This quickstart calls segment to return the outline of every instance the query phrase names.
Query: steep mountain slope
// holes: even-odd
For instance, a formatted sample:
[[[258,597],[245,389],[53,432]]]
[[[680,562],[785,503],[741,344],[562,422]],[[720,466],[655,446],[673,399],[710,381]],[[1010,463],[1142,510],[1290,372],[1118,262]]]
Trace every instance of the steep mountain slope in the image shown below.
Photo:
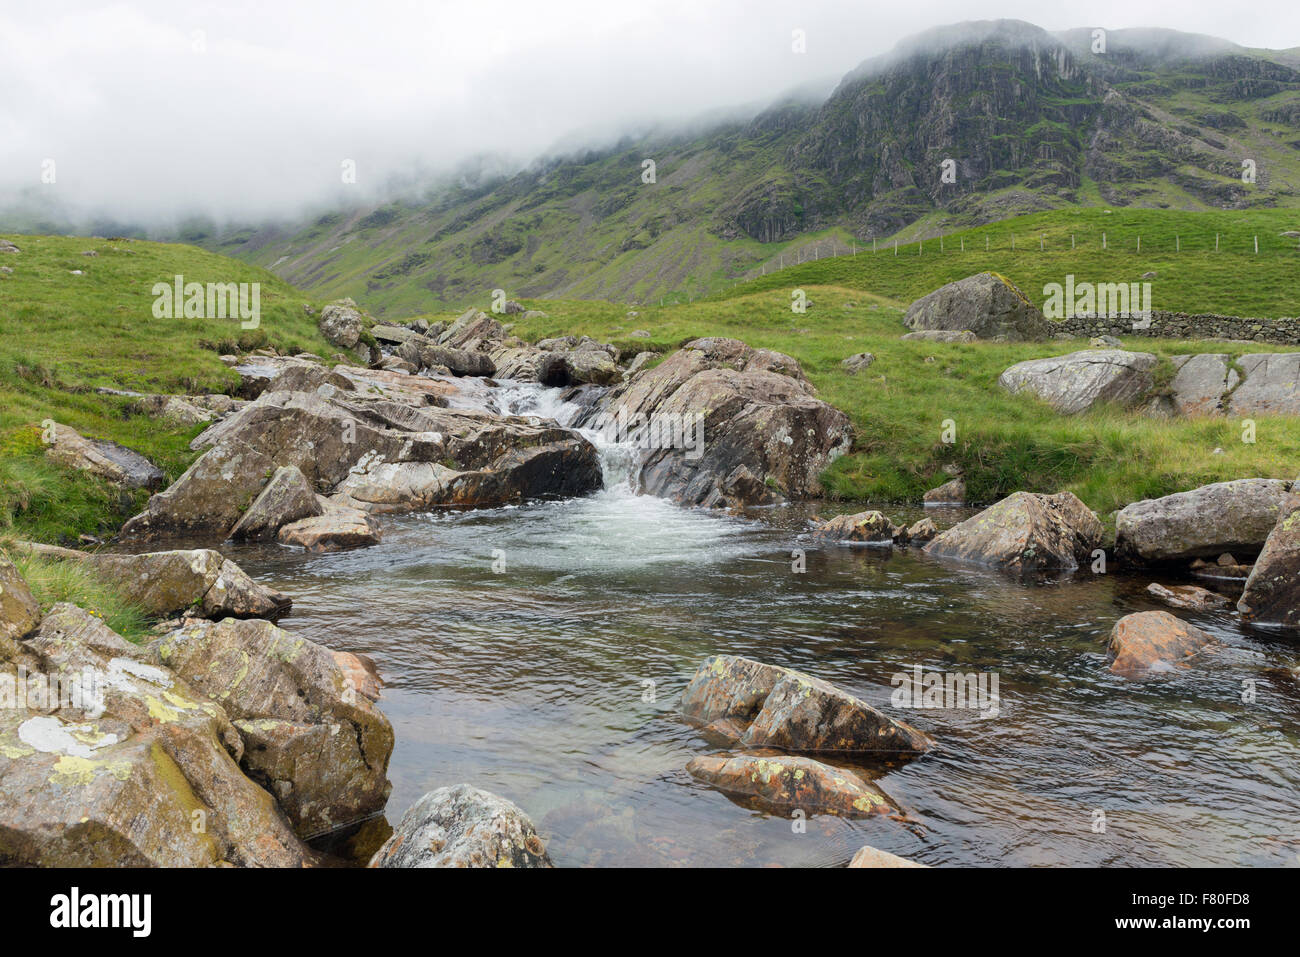
[[[1240,209],[1300,206],[1300,77],[1291,54],[1250,51],[1221,40],[1161,30],[1110,31],[1099,53],[1091,29],[1052,34],[1020,21],[990,21],[946,27],[920,35],[849,73],[823,104],[784,101],[743,122],[721,123],[699,134],[657,134],[580,155],[542,162],[514,176],[445,188],[378,207],[333,212],[309,222],[187,238],[262,265],[318,295],[361,295],[379,312],[410,313],[482,299],[494,287],[516,297],[555,296],[650,301],[666,295],[698,296],[781,266],[894,236],[917,238],[1019,214],[1076,204],[1188,209]],[[656,162],[654,182],[643,181],[643,162]],[[1253,163],[1255,182],[1242,181],[1245,162]]]

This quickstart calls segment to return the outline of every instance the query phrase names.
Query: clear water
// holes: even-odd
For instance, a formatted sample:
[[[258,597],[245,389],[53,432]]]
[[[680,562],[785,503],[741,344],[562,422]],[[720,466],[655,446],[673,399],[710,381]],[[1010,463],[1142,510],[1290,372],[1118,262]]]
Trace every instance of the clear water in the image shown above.
[[[585,498],[489,510],[440,512],[387,519],[381,546],[318,556],[268,545],[228,550],[252,575],[292,594],[296,606],[284,626],[335,648],[372,654],[388,684],[381,704],[396,728],[391,821],[428,790],[464,781],[511,798],[533,818],[558,865],[836,866],[866,843],[933,865],[1293,865],[1300,862],[1296,825],[1300,686],[1280,671],[1298,658],[1295,645],[1241,631],[1227,614],[1186,615],[1223,642],[1202,664],[1158,680],[1129,682],[1106,671],[1105,636],[1120,615],[1153,607],[1142,594],[1148,580],[1106,574],[1028,587],[980,570],[939,565],[916,552],[819,547],[807,537],[807,506],[755,510],[743,516],[685,509],[633,492],[620,449],[604,449],[608,489]],[[912,710],[900,716],[933,735],[940,747],[920,760],[874,771],[878,784],[921,825],[912,830],[884,817],[855,821],[814,815],[801,833],[789,818],[744,809],[684,772],[690,757],[715,751],[674,714],[678,695],[701,660],[713,653],[738,653],[823,677],[891,713],[891,675],[913,668],[999,672],[1001,711],[993,718],[962,710]],[[570,414],[553,390],[509,386],[494,396],[502,411],[533,411],[563,420]],[[807,550],[806,573],[792,572],[793,549]],[[1241,702],[1245,679],[1255,681],[1256,703]]]

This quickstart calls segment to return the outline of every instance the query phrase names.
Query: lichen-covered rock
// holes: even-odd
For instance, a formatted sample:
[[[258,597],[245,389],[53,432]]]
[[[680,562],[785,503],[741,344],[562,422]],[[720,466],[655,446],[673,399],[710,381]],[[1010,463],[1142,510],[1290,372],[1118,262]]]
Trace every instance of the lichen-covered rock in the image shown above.
[[[770,747],[790,752],[864,754],[912,754],[927,751],[934,744],[927,735],[902,722],[895,721],[868,704],[826,682],[784,667],[772,666],[741,657],[723,655],[706,658],[681,695],[680,710],[688,722],[700,728],[705,735],[746,748]]]
[[[61,465],[87,472],[118,486],[129,489],[143,488],[152,489],[161,487],[165,480],[164,472],[139,453],[109,440],[86,438],[67,426],[55,423],[51,427],[53,440],[45,447],[46,458]]]
[[[501,797],[464,784],[428,792],[405,813],[389,839],[371,860],[370,866],[377,868],[490,867],[547,868],[552,866],[544,844],[528,816],[513,803]]]
[[[140,650],[77,607],[60,603],[51,610],[26,646],[39,661],[44,683],[61,680],[61,697],[52,707],[24,706],[0,708],[0,864],[12,866],[209,866],[222,863],[251,866],[296,867],[308,856],[269,794],[246,777],[237,766],[244,746],[224,710],[167,669],[143,662]],[[68,693],[72,676],[82,680],[79,693]]]
[[[933,520],[927,517],[920,520],[907,528],[906,535],[908,542],[914,544],[927,543],[938,535],[938,529]]]
[[[1182,621],[1168,612],[1153,611],[1127,615],[1116,623],[1110,635],[1108,650],[1111,671],[1124,677],[1134,678],[1151,674],[1166,673],[1177,667],[1185,667],[1215,640],[1211,635]]]
[[[1170,359],[1177,371],[1169,386],[1169,395],[1174,414],[1188,417],[1224,414],[1223,399],[1240,383],[1240,375],[1229,363],[1229,356],[1225,354],[1200,354],[1191,356],[1177,356]]]
[[[943,484],[927,491],[923,495],[923,503],[929,505],[961,505],[966,503],[966,487],[964,479],[958,476]]]
[[[1237,361],[1245,376],[1244,380],[1232,393],[1228,401],[1229,413],[1235,416],[1278,415],[1300,415],[1300,353],[1264,353],[1243,355]]]
[[[1278,520],[1281,506],[1292,484],[1287,481],[1255,478],[1216,483],[1156,499],[1145,500],[1130,504],[1118,512],[1116,519],[1116,552],[1128,560],[1151,563],[1217,556],[1228,551],[1253,555],[1259,551]]]
[[[1027,573],[1074,570],[1089,560],[1093,551],[1100,546],[1103,534],[1101,522],[1077,497],[1067,491],[1051,495],[1017,492],[963,522],[939,534],[924,549],[927,555],[989,565],[1013,572]]]
[[[1001,387],[1014,394],[1029,392],[1048,403],[1061,414],[1080,414],[1101,402],[1132,405],[1149,391],[1154,382],[1153,371],[1158,361],[1156,355],[1118,350],[1088,350],[1060,356],[1025,361],[1012,366],[1002,373],[998,381]]]
[[[211,618],[234,617],[275,618],[285,612],[291,604],[285,596],[257,584],[233,562],[211,549],[165,551],[136,554],[98,553],[86,555],[83,560],[114,583],[125,597],[151,615],[166,616],[190,612]]]
[[[321,515],[325,511],[303,473],[294,465],[279,467],[230,532],[231,539],[256,541],[274,539],[278,530],[285,525],[307,518]]]
[[[986,272],[950,283],[912,303],[904,317],[904,323],[912,330],[968,331],[981,339],[1005,338],[1014,341],[1046,339],[1052,330],[1051,324],[1017,287],[998,274]]]
[[[1252,569],[1237,607],[1244,619],[1258,626],[1277,628],[1289,631],[1300,630],[1300,493],[1292,493],[1284,502],[1277,521],[1270,533]]]
[[[838,516],[817,526],[813,533],[815,538],[822,541],[881,546],[888,546],[892,544],[897,532],[892,522],[879,511],[872,510],[852,515]]]
[[[1188,585],[1179,585],[1168,587],[1155,583],[1148,584],[1147,592],[1150,597],[1171,607],[1199,611],[1208,611],[1227,607],[1231,604],[1230,600],[1223,596],[1198,586]]]
[[[194,622],[154,641],[147,648],[152,660],[174,672],[219,703],[237,727],[245,743],[241,767],[277,799],[300,836],[309,837],[351,825],[383,809],[390,791],[386,772],[394,741],[391,725],[356,680],[329,649],[263,621],[227,619],[218,623]]]
[[[797,809],[809,814],[818,813],[854,817],[893,813],[897,810],[879,788],[856,773],[809,758],[770,751],[760,754],[697,756],[688,762],[686,769],[692,776],[726,793],[733,799],[753,807],[785,814]]]
[[[854,855],[847,867],[852,868],[923,868],[927,866],[870,846],[864,846]]]

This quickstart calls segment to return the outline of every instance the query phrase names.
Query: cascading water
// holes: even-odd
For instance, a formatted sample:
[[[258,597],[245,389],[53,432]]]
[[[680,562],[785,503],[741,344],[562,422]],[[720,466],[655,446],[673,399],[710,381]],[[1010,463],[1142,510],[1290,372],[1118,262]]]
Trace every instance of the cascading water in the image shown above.
[[[603,486],[606,491],[626,495],[635,493],[642,452],[634,439],[600,423],[593,427],[575,426],[590,409],[565,397],[566,389],[559,387],[549,387],[537,383],[498,379],[495,387],[489,386],[482,380],[458,379],[460,392],[448,400],[452,406],[500,414],[553,420],[562,427],[571,428],[590,441],[597,451],[602,471]]]

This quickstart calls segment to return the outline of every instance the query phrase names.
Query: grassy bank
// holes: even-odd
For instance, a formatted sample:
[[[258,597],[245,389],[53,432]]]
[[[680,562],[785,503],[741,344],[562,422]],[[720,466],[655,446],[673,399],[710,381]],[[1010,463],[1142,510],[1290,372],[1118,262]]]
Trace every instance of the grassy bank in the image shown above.
[[[0,255],[0,264],[14,271],[0,274],[0,529],[48,542],[68,541],[81,533],[110,533],[143,503],[144,493],[125,494],[84,475],[46,462],[38,424],[49,418],[91,437],[111,439],[143,453],[175,479],[193,458],[187,444],[198,429],[138,414],[131,399],[97,394],[96,386],[141,392],[228,392],[239,378],[217,359],[219,351],[266,346],[330,354],[301,293],[263,270],[192,247],[121,240],[18,235],[5,237],[20,247],[20,252]],[[171,283],[178,273],[188,282],[260,283],[261,327],[244,331],[237,319],[158,319],[153,316],[154,283]]]
[[[102,579],[86,566],[72,561],[64,561],[32,555],[19,547],[0,551],[11,559],[29,586],[43,613],[59,602],[73,603],[103,620],[106,625],[129,641],[139,642],[149,634],[149,620],[141,608],[122,597],[120,591],[112,582]]]

